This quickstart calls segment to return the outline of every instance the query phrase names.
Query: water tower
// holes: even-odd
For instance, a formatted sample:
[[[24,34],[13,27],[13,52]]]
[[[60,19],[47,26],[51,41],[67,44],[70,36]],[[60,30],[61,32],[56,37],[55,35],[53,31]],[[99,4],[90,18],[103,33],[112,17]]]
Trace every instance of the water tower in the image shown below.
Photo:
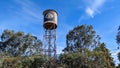
[[[45,56],[52,57],[56,57],[56,35],[57,21],[57,17],[58,15],[56,11],[51,9],[47,9],[49,10],[45,10],[43,13],[44,19],[43,23],[44,31],[43,39],[44,39],[43,45],[44,43],[43,47],[44,45],[44,52]]]

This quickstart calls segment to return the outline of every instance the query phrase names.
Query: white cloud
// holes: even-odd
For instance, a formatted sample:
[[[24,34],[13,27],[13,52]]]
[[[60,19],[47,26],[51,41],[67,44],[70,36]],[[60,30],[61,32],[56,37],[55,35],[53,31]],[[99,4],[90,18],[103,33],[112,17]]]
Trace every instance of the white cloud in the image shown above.
[[[96,14],[100,12],[100,10],[99,9],[104,5],[105,1],[106,0],[89,0],[91,1],[86,0],[85,2],[86,6],[85,11],[87,15],[93,18],[95,15]]]
[[[86,8],[86,13],[93,18],[94,16],[94,11],[90,8]]]

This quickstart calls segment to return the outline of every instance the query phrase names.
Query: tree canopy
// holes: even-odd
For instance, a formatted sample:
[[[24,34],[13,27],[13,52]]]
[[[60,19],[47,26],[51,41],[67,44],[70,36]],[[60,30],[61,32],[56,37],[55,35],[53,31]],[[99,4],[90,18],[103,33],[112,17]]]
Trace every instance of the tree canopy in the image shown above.
[[[120,25],[118,28],[118,32],[116,38],[117,43],[119,46],[120,42]]]
[[[116,37],[116,41],[118,45],[118,49],[120,49],[119,46],[120,48],[120,25],[118,28],[118,32]],[[119,62],[120,60],[120,51],[117,55]],[[120,68],[120,64],[118,64],[117,68]]]
[[[41,48],[42,46],[42,42],[38,39],[36,39],[38,38],[29,34],[25,34],[24,32],[16,32],[12,30],[4,30],[4,31],[1,36],[0,47],[0,53],[4,53],[9,55],[10,56],[27,56],[28,55],[39,54],[37,53],[41,54],[38,52],[42,52],[39,50],[43,49]]]
[[[100,42],[100,38],[98,34],[97,36],[95,31],[94,31],[92,26],[90,25],[80,25],[82,26],[78,26],[76,27],[67,34],[66,39],[66,48],[62,51],[64,51],[64,54],[61,54],[60,59],[62,64],[67,68],[115,68],[115,66],[113,60],[109,51],[105,46],[106,46],[105,44]]]
[[[65,49],[63,51],[77,52],[76,51],[84,52],[85,49],[90,49],[91,50],[97,46],[101,45],[100,44],[100,38],[98,34],[97,36],[95,31],[94,31],[92,26],[90,24],[89,26],[85,25],[80,25],[82,26],[78,26],[73,29],[74,30],[69,31],[69,32],[66,37],[66,45],[67,45]]]
[[[67,68],[115,68],[115,66],[112,56],[111,58],[111,54],[109,50],[109,49],[106,48],[106,44],[102,42],[100,36],[95,33],[97,32],[93,29],[92,25],[82,25],[78,26],[69,31],[67,35],[66,36],[66,46],[63,50],[64,53],[60,54],[61,55],[57,58],[57,62],[55,58],[45,58],[43,54],[42,53],[42,42],[37,37],[30,34],[25,34],[25,33],[20,31],[16,32],[12,30],[4,30],[1,36],[0,45],[0,58],[3,58],[1,59],[0,60],[0,67],[5,68],[36,68],[40,67],[49,68],[54,68],[58,67]],[[117,41],[118,45],[120,43],[119,38],[119,31],[117,35]],[[119,61],[120,59],[120,52],[118,55]],[[119,64],[117,68],[119,68],[120,64]],[[119,29],[120,31],[120,26]]]

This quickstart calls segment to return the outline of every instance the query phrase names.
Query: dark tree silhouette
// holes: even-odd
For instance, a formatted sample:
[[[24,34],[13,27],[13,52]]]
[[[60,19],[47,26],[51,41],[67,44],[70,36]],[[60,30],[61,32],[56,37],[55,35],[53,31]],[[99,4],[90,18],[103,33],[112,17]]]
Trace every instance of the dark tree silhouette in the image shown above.
[[[112,58],[110,53],[108,49],[104,46],[106,46],[105,44],[100,42],[100,38],[98,34],[97,36],[95,31],[94,31],[92,26],[90,25],[80,25],[82,26],[78,26],[76,27],[67,34],[66,39],[66,48],[62,51],[64,51],[64,54],[61,54],[60,57],[61,62],[65,68],[115,68],[115,66],[113,62],[113,58]]]
[[[5,53],[10,56],[24,56],[36,54],[40,54],[40,50],[43,48],[41,48],[42,46],[42,42],[34,36],[30,35],[31,34],[26,34],[26,35],[22,32],[15,32],[11,30],[4,30],[4,31],[1,36],[0,49],[0,53]]]

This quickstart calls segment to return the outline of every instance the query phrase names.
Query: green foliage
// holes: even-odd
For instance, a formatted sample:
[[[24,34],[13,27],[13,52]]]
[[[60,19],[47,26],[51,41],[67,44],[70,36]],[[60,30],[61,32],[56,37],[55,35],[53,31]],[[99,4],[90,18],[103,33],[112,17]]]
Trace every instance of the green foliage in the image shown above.
[[[118,32],[116,38],[116,39],[118,46],[118,50],[120,46],[119,47],[120,43],[120,25],[118,28]],[[119,62],[120,60],[120,53],[119,51],[117,58],[118,57]],[[120,64],[116,67],[119,68],[120,68]]]
[[[44,64],[44,67],[47,68],[57,68],[57,59],[53,58],[47,58]]]
[[[67,45],[65,49],[62,51],[66,52],[60,56],[60,60],[62,65],[63,63],[63,67],[68,68],[115,68],[115,66],[113,62],[113,58],[112,58],[110,53],[109,51],[105,46],[105,44],[100,42],[100,38],[98,34],[97,36],[95,31],[94,31],[92,26],[90,25],[91,26],[87,25],[89,26],[85,25],[80,25],[82,26],[78,26],[76,27],[67,34],[66,39],[66,43]]]
[[[118,59],[120,62],[120,51],[118,54]]]
[[[116,38],[117,43],[119,46],[120,42],[120,27],[119,25],[118,32]]]
[[[115,66],[113,59],[111,56],[110,51],[104,46],[106,46],[103,42],[100,47],[99,45],[99,47],[95,48],[95,51],[99,52],[103,52],[101,53],[102,57],[100,57],[105,59],[103,60],[105,65],[106,66],[110,68],[114,68]]]
[[[80,25],[82,26],[78,26],[76,27],[67,34],[66,39],[66,41],[67,47],[62,51],[66,52],[64,51],[69,52],[78,52],[76,51],[84,52],[85,49],[91,49],[91,50],[97,46],[100,45],[100,40],[99,42],[100,38],[98,34],[97,36],[95,31],[94,31],[92,26],[90,25],[91,26],[84,25]]]
[[[2,68],[21,68],[22,67],[21,63],[20,59],[21,61],[20,57],[7,57],[9,58],[5,58],[2,65]]]
[[[23,32],[16,32],[12,30],[4,30],[4,31],[1,36],[0,47],[0,65],[1,63],[0,67],[5,68],[32,68],[36,67],[34,68],[41,67],[43,64],[44,60],[42,56],[40,56],[42,52],[41,49],[42,51],[42,42],[38,39],[36,38],[38,37],[33,36],[30,34],[26,34]]]
[[[32,56],[30,57],[9,57],[4,59],[2,66],[2,68],[34,68],[43,67],[44,60],[42,56]]]
[[[107,49],[105,44],[100,42],[100,38],[98,34],[97,36],[96,33],[91,25],[82,25],[76,27],[67,34],[66,39],[66,48],[63,49],[64,53],[59,56],[59,60],[58,60],[54,58],[46,58],[41,54],[42,46],[42,42],[36,37],[29,34],[24,34],[24,32],[15,32],[11,30],[6,30],[2,33],[1,37],[0,46],[0,66],[2,68],[57,68],[57,66],[63,68],[115,68],[114,61],[113,63],[113,58],[112,58],[110,53],[108,49]],[[118,68],[120,67],[120,65],[119,64],[117,67]],[[119,39],[119,36],[116,37],[118,37],[117,39]],[[118,57],[119,59],[119,55],[118,53]],[[118,42],[117,42],[118,44],[120,43]],[[118,41],[120,40],[116,40]]]
[[[22,64],[23,68],[34,68],[43,67],[44,61],[44,60],[42,56],[33,56],[29,57],[24,57],[22,61]]]
[[[120,51],[117,56],[119,61],[120,61]],[[120,62],[117,67],[115,68],[120,68]]]
[[[91,51],[86,51],[82,53],[80,52],[73,53],[61,54],[60,57],[61,64],[66,68],[115,68],[115,66],[113,60],[113,59],[110,55],[109,50],[108,52],[104,52],[104,48],[103,50],[100,48],[104,47],[101,45],[101,46],[96,48],[95,50]],[[96,50],[97,49],[99,50]]]
[[[34,36],[33,36],[29,34],[25,34],[22,32],[15,32],[11,30],[4,30],[4,31],[1,36],[1,37],[0,52],[6,54],[10,56],[25,56],[29,55],[38,54],[39,53],[40,55],[40,51],[42,46],[42,42]]]

